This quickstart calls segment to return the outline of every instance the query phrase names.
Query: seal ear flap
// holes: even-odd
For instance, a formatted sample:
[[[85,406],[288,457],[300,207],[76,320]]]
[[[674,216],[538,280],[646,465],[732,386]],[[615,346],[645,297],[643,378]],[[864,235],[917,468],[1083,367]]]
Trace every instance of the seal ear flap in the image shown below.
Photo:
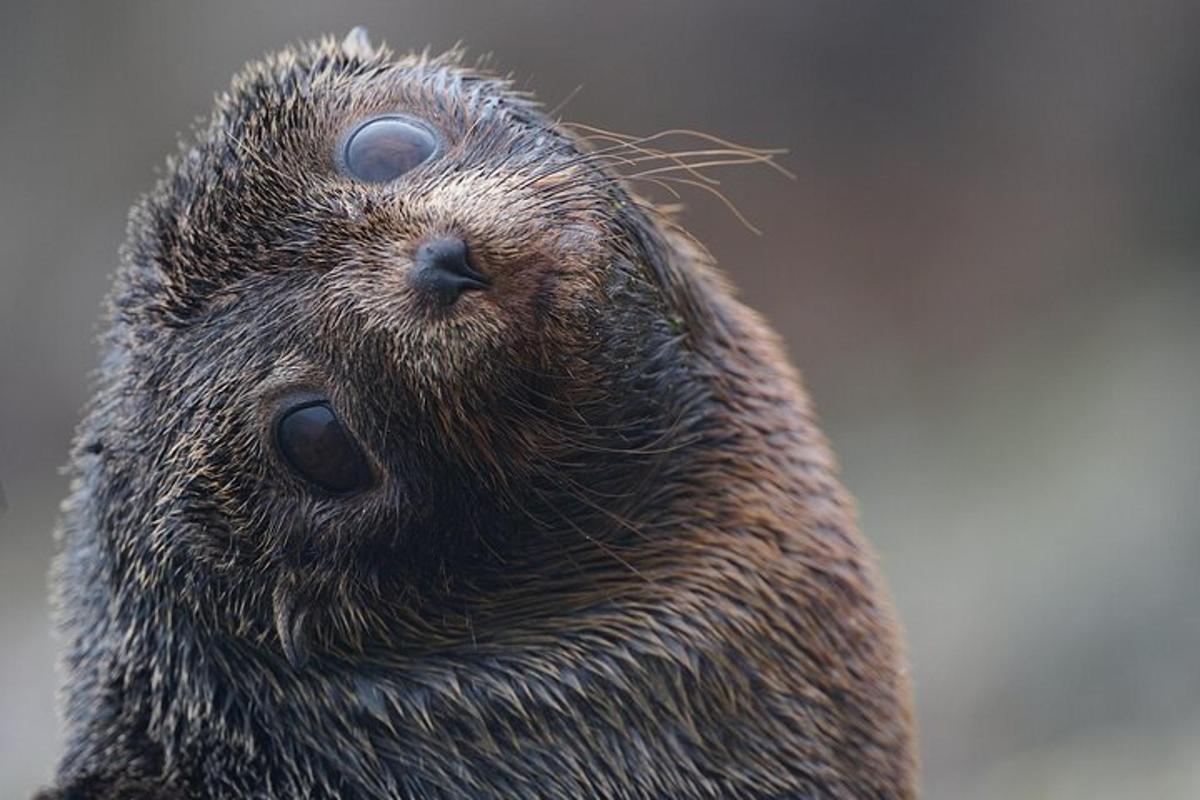
[[[342,42],[341,48],[347,56],[364,58],[369,58],[375,55],[375,49],[370,41],[369,34],[365,26],[357,26],[350,30]]]
[[[730,291],[725,279],[713,264],[711,255],[697,247],[689,238],[668,232],[660,238],[647,227],[641,227],[638,232],[643,251],[650,256],[646,259],[651,279],[657,284],[669,307],[678,316],[672,320],[696,346],[716,340],[726,342],[735,340],[726,311],[717,300],[721,290]],[[645,241],[653,237],[657,242]]]
[[[298,596],[297,581],[289,574],[285,573],[277,579],[272,598],[276,632],[285,656],[293,668],[300,669],[306,664],[309,654],[308,607]]]

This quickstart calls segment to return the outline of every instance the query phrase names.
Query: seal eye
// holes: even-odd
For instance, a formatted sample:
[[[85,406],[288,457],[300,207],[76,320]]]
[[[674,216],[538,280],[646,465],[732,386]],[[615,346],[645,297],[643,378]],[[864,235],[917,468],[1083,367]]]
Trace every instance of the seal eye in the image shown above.
[[[346,171],[352,177],[368,183],[382,183],[396,179],[430,158],[437,148],[437,141],[431,132],[415,123],[399,117],[380,117],[366,121],[350,134],[344,146],[342,160]]]
[[[277,420],[275,432],[276,445],[284,461],[303,478],[327,491],[337,494],[347,494],[367,487],[371,481],[371,472],[359,448],[340,423],[330,406],[323,401],[304,403],[288,410]]]

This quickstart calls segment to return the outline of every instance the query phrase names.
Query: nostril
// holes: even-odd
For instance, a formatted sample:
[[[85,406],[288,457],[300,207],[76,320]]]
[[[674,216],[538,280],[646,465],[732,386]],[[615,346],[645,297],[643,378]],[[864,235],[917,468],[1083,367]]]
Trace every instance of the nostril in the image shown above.
[[[473,271],[469,263],[466,243],[458,237],[441,237],[424,242],[417,250],[416,261],[419,268],[432,267],[470,277]]]
[[[443,305],[450,305],[466,290],[487,288],[489,284],[485,276],[476,270],[471,262],[465,241],[458,237],[446,236],[424,242],[418,249],[414,261],[412,280],[417,289],[430,295]]]

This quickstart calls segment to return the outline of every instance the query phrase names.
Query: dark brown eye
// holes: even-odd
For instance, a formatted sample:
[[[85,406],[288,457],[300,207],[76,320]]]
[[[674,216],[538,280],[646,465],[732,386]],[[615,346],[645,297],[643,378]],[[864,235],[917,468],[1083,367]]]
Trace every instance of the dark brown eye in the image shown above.
[[[366,488],[372,481],[371,472],[360,449],[343,427],[328,404],[320,401],[311,401],[286,410],[277,420],[275,433],[276,445],[284,461],[300,476],[331,493],[346,494]]]
[[[382,183],[396,179],[430,158],[437,149],[437,140],[429,130],[404,118],[388,116],[367,120],[351,133],[344,145],[342,161],[346,172],[352,177],[365,182]]]

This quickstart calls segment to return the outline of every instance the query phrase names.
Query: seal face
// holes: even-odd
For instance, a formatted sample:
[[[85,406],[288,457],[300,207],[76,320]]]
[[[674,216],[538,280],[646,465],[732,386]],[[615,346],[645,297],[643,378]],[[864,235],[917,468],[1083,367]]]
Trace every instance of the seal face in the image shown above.
[[[66,651],[68,748],[58,774],[68,796],[414,797],[912,797],[915,771],[907,683],[890,607],[798,381],[763,322],[733,299],[705,256],[669,219],[636,196],[615,168],[674,158],[646,140],[589,139],[553,122],[506,82],[461,65],[459,56],[396,59],[359,35],[285,51],[247,68],[134,212],[112,300],[101,383],[79,436],[57,580]]]

